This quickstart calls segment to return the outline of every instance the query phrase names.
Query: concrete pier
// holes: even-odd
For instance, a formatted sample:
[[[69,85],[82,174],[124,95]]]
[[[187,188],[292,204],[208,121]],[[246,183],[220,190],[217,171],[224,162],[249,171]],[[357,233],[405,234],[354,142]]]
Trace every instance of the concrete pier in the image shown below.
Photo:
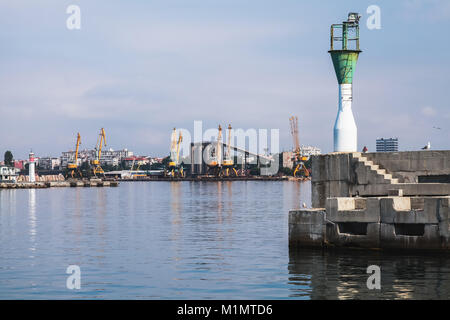
[[[338,153],[318,156],[314,156],[312,162],[312,199],[313,209],[303,209],[291,210],[289,214],[289,240],[291,246],[308,247],[357,247],[379,249],[405,249],[450,250],[449,204],[450,200],[450,183],[442,183],[450,178],[450,151],[422,151],[420,152],[406,152],[366,154],[356,153]]]
[[[113,181],[103,181],[99,179],[96,181],[83,180],[75,181],[61,181],[39,182],[29,182],[7,183],[0,183],[0,189],[23,189],[50,188],[57,187],[55,188],[66,187],[117,187],[119,184],[119,182]]]

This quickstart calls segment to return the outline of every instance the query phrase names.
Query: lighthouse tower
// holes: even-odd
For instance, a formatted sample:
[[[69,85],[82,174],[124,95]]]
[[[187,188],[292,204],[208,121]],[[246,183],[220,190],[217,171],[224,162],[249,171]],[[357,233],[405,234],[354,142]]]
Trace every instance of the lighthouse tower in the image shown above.
[[[359,46],[359,20],[360,16],[356,13],[349,13],[348,20],[340,24],[333,24],[331,27],[330,53],[339,85],[339,103],[338,112],[334,128],[334,152],[357,152],[357,129],[352,110],[352,91],[353,76],[360,51]]]
[[[33,182],[34,183],[36,181],[35,176],[35,163],[36,161],[34,153],[31,151],[29,154],[29,182]]]

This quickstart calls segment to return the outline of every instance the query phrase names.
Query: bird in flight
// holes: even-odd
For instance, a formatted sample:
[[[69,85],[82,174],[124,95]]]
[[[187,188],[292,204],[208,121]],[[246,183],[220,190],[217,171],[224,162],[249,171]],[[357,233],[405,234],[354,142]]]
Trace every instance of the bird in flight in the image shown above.
[[[433,128],[440,130],[442,129],[439,127],[438,127],[433,126]]]

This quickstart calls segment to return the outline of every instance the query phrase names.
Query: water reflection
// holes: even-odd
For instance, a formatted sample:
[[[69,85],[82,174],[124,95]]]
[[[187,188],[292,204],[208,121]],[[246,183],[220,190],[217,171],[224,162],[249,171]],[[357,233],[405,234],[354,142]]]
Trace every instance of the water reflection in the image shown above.
[[[450,299],[450,256],[441,254],[431,255],[425,255],[397,254],[385,252],[374,252],[347,250],[324,251],[320,250],[301,250],[290,248],[289,253],[289,284],[292,284],[290,297],[308,297],[312,299]],[[378,265],[381,269],[381,290],[368,290],[366,283],[369,276],[366,272],[369,265]]]
[[[36,190],[34,189],[29,189],[28,206],[29,219],[28,220],[29,225],[30,245],[30,251],[34,252],[36,249],[36,237],[37,229],[36,208]]]
[[[38,190],[1,190],[0,195],[0,255],[2,263],[0,267],[0,298],[83,298],[134,299],[138,298],[223,299],[331,299],[448,298],[450,279],[449,257],[440,256],[392,255],[361,251],[343,252],[301,251],[288,249],[288,210],[299,206],[310,198],[310,183],[288,181],[267,183],[255,181],[223,182],[186,182],[133,182],[120,184],[118,188],[69,188]],[[65,268],[70,264],[79,264],[90,278],[83,284],[83,296],[65,289]],[[366,267],[372,264],[380,265],[382,272],[382,289],[379,293],[366,289]]]
[[[180,197],[180,193],[181,183],[179,182],[170,182],[170,187],[171,191],[170,198],[170,203],[172,215],[171,226],[172,224],[172,235],[171,240],[177,241],[181,234],[181,227],[182,221],[181,217],[182,205]]]

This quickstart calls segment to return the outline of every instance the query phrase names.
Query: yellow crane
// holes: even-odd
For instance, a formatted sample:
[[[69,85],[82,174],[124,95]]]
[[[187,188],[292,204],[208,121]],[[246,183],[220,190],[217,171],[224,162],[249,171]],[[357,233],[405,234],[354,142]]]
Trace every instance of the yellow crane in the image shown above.
[[[104,129],[105,128],[101,128],[97,142],[96,149],[96,159],[92,160],[91,163],[93,166],[93,175],[96,176],[99,174],[104,176],[104,171],[101,167],[100,162],[102,151],[102,147],[105,146],[106,148],[106,137]]]
[[[290,122],[291,134],[293,138],[294,148],[293,152],[294,154],[292,161],[293,160],[295,168],[293,174],[294,177],[296,177],[298,172],[302,172],[305,177],[309,177],[309,171],[306,167],[304,163],[304,161],[308,161],[310,159],[309,158],[302,155],[301,156],[300,142],[299,144],[298,122],[298,117],[296,116],[292,116],[289,118]]]
[[[81,143],[81,138],[80,133],[77,133],[77,137],[75,153],[74,162],[68,163],[67,168],[67,172],[66,177],[67,179],[70,175],[71,178],[82,178],[82,175],[80,170],[78,167],[78,157],[79,147]]]
[[[135,170],[137,172],[135,173],[133,172],[136,159],[137,158],[133,158],[133,161],[130,170],[130,174],[131,178],[147,177],[147,174],[142,174],[138,172],[142,163],[139,161],[138,160],[138,164]]]
[[[169,170],[171,176],[174,177],[184,177],[184,173],[183,168],[179,163],[180,151],[181,143],[183,139],[181,131],[180,130],[178,138],[177,140],[177,135],[176,128],[174,128],[172,132],[171,141],[170,157],[170,161],[168,167],[168,172]]]
[[[220,172],[221,177],[222,176],[232,176],[232,175],[236,176],[238,175],[236,170],[234,167],[234,162],[231,156],[231,132],[232,128],[230,124],[229,124],[228,128],[227,147],[225,154]]]

